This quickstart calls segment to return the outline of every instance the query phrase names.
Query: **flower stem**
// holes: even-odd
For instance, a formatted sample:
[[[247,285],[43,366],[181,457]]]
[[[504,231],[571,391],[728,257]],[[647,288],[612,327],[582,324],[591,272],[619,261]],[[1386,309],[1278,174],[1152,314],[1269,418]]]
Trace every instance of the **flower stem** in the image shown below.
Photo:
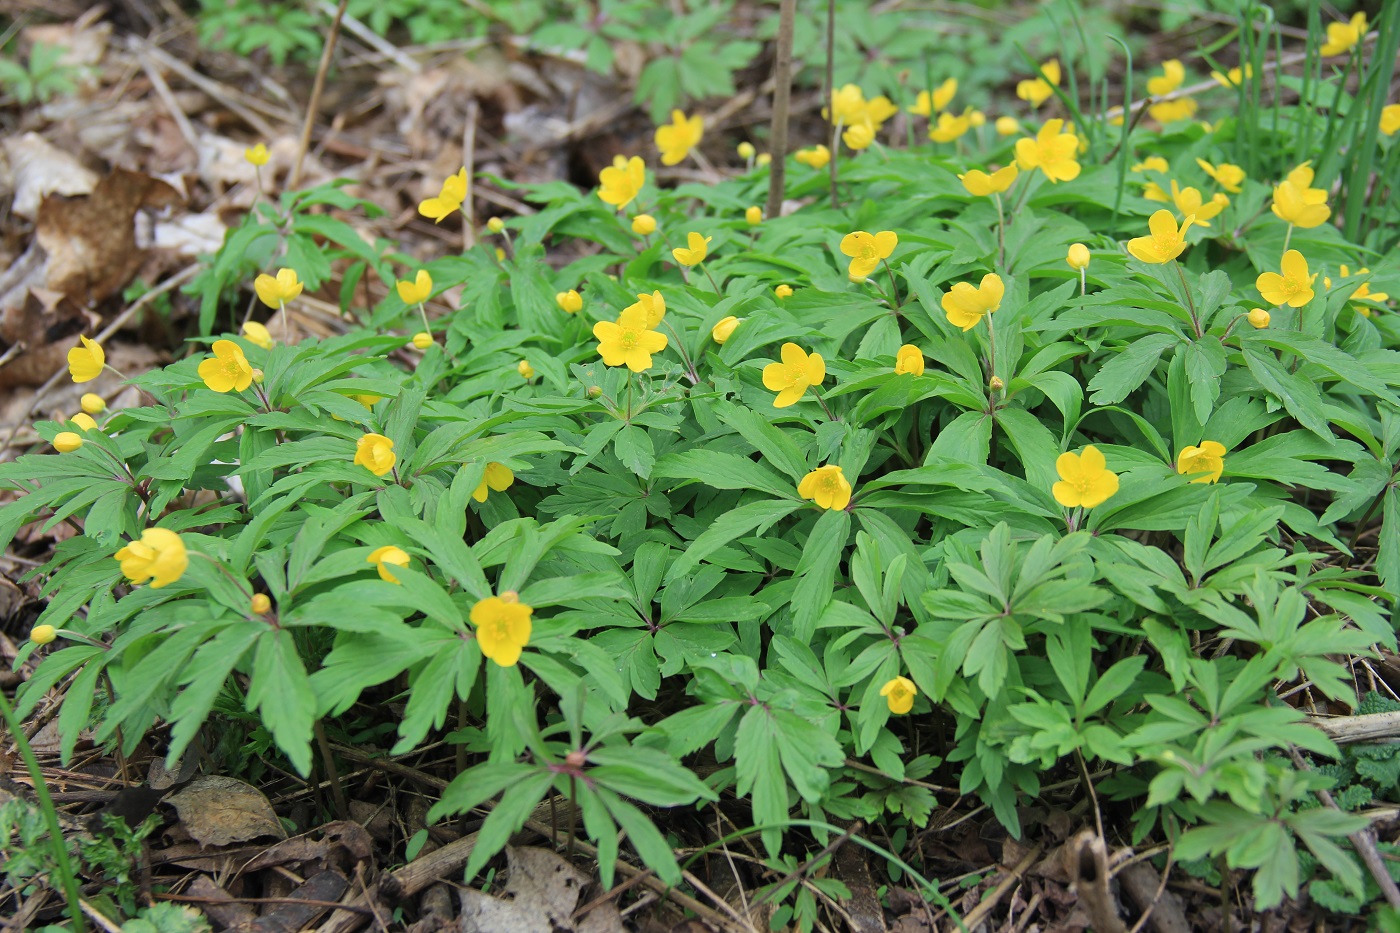
[[[887,259],[882,259],[882,262],[886,269],[891,286],[891,292],[888,298],[895,312],[899,311],[901,307],[901,303],[899,299],[899,292],[895,278]]]
[[[1282,252],[1285,253],[1288,251],[1292,233],[1294,226],[1291,222],[1287,228],[1284,242]]]
[[[1199,339],[1202,335],[1202,331],[1193,297],[1185,278],[1183,270],[1178,260],[1172,259],[1173,264],[1177,272],[1188,306],[1189,312],[1195,335]]]
[[[994,203],[996,207],[998,216],[998,269],[1004,268],[1005,262],[1005,219],[1003,205],[999,192],[993,192]]]
[[[682,358],[687,368],[687,376],[694,386],[700,382],[695,366],[678,334],[664,318],[661,323],[674,340],[676,347]]]
[[[835,415],[829,407],[822,396],[819,389],[813,385],[813,393],[815,397],[821,405],[829,420],[834,421],[840,421],[839,416]]]
[[[707,264],[701,263],[700,267],[705,273],[712,287],[717,295],[721,294],[721,291],[710,271]]]
[[[631,369],[629,368],[626,376],[627,382],[627,398],[625,422],[630,425],[632,413],[632,394],[633,390]]]

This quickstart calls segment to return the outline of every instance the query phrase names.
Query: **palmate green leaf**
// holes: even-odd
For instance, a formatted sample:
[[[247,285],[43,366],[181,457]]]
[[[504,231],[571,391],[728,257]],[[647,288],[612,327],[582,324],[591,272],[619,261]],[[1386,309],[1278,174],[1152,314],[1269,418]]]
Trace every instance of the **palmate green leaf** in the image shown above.
[[[645,429],[636,425],[627,425],[613,438],[613,452],[626,467],[644,480],[649,479],[656,462],[656,454],[652,439]]]
[[[737,405],[716,406],[716,413],[723,422],[733,428],[762,455],[764,462],[781,470],[798,483],[809,471],[807,461],[801,450],[790,437],[753,410]]]
[[[261,623],[245,622],[231,625],[200,646],[180,673],[177,682],[182,686],[171,706],[170,718],[173,725],[166,761],[169,765],[177,761],[205,723],[216,699],[225,687],[227,678],[267,628]]]
[[[850,529],[851,513],[844,510],[826,510],[814,525],[804,547],[801,561],[796,572],[797,582],[792,598],[794,637],[801,641],[809,641],[816,628],[816,623],[832,596],[832,588]]]
[[[689,804],[701,799],[716,800],[716,794],[690,771],[663,751],[638,746],[599,747],[589,753],[589,777],[615,792],[631,797],[653,806],[670,807]]]
[[[1110,405],[1121,401],[1144,382],[1157,366],[1161,356],[1166,350],[1180,342],[1174,334],[1150,334],[1136,339],[1115,356],[1096,373],[1087,386],[1091,402],[1096,405]]]
[[[745,457],[721,451],[693,449],[666,455],[657,462],[653,472],[656,477],[694,480],[718,489],[758,489],[779,497],[795,497],[795,487],[793,483],[778,476],[762,464]]]
[[[1320,393],[1314,384],[1301,376],[1288,372],[1270,352],[1259,353],[1255,348],[1244,347],[1243,354],[1247,367],[1264,390],[1279,399],[1287,411],[1305,427],[1323,439],[1331,439],[1333,434],[1326,418]]]
[[[399,736],[390,754],[404,754],[419,744],[431,729],[441,729],[445,723],[453,695],[465,700],[470,694],[480,669],[482,657],[478,641],[474,638],[455,638],[450,641],[442,640],[428,662],[413,678],[399,730]]]
[[[316,702],[291,630],[266,630],[258,640],[253,663],[253,675],[248,686],[247,707],[250,712],[256,711],[280,748],[300,774],[309,775],[311,767],[310,745]]]
[[[651,820],[637,808],[620,797],[605,786],[600,786],[594,791],[603,802],[609,813],[626,834],[636,852],[646,866],[657,874],[662,881],[669,885],[678,885],[681,881],[681,871],[675,860],[675,854],[671,846],[661,834]]]
[[[683,554],[679,556],[666,573],[666,582],[678,579],[692,570],[706,557],[743,535],[756,531],[760,534],[779,520],[802,507],[805,503],[795,500],[761,500],[748,503],[730,511],[714,521],[708,529],[693,541]]]

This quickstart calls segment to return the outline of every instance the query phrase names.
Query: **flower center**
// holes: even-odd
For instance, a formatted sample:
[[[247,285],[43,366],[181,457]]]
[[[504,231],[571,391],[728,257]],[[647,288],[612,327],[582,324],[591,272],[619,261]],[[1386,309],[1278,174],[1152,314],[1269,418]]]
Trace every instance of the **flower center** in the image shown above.
[[[621,338],[622,346],[626,349],[633,349],[637,346],[638,340],[638,334],[634,331],[625,331]]]
[[[508,622],[503,619],[499,619],[494,622],[494,632],[496,639],[506,642],[510,641],[510,628]]]
[[[829,473],[820,480],[824,489],[831,490],[836,490],[839,485],[835,475]]]

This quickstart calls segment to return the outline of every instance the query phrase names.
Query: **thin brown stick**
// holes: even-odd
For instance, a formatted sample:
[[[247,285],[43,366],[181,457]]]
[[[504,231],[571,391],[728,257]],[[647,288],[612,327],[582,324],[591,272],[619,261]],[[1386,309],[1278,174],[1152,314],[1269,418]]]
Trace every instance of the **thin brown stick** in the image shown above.
[[[1373,829],[1369,826],[1347,836],[1350,840],[1393,909],[1400,910],[1400,888],[1392,878],[1377,848]],[[1329,791],[1318,788],[1315,793],[1325,806],[1335,810],[1340,810]],[[1312,769],[1296,748],[1290,748],[1290,754],[1297,768],[1304,771]]]
[[[796,0],[781,0],[774,75],[773,111],[770,134],[772,157],[766,216],[772,218],[780,217],[785,191],[785,176],[792,75],[793,36]]]
[[[976,929],[981,923],[989,918],[999,902],[1031,867],[1040,856],[1044,846],[1038,845],[1027,853],[997,886],[994,890],[972,909],[963,919],[963,924],[967,930]]]
[[[339,37],[341,22],[347,8],[349,0],[340,0],[329,30],[315,77],[303,125],[296,159],[289,177],[287,187],[293,190],[300,184],[304,161],[309,149],[315,117],[318,109],[331,59]]]

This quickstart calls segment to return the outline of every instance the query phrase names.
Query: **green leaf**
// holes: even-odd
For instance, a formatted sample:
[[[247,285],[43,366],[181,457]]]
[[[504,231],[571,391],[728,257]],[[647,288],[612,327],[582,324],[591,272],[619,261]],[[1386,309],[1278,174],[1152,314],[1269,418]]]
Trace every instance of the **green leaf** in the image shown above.
[[[257,711],[279,747],[301,775],[309,775],[311,767],[311,752],[310,747],[316,702],[291,630],[279,629],[263,632],[258,641],[253,663],[253,675],[248,686],[246,705],[249,711]]]
[[[1136,339],[1099,370],[1089,382],[1090,400],[1095,405],[1107,405],[1120,402],[1141,385],[1154,370],[1162,354],[1169,348],[1178,343],[1178,338],[1171,334],[1149,334]]]
[[[703,559],[740,536],[756,530],[761,533],[780,519],[802,507],[804,502],[795,500],[763,500],[749,503],[728,512],[712,522],[709,528],[693,541],[683,554],[675,561],[667,572],[665,579],[668,583],[684,576],[696,567]]]

